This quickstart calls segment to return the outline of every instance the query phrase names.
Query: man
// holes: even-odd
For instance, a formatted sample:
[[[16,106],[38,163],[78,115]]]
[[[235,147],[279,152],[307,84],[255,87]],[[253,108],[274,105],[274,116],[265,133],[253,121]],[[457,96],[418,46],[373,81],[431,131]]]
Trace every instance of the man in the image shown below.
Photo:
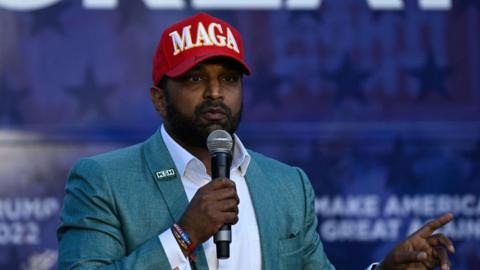
[[[58,231],[60,269],[249,269],[314,269],[325,270],[334,268],[327,258],[316,230],[317,221],[314,209],[314,194],[310,183],[303,171],[247,150],[235,133],[240,121],[242,108],[242,76],[251,72],[244,61],[242,40],[237,30],[222,20],[201,13],[167,28],[162,35],[154,60],[151,96],[155,108],[165,121],[160,130],[145,142],[128,148],[81,160],[73,167],[67,184],[64,207],[61,214],[62,223]],[[429,223],[396,247],[379,265],[372,265],[370,269],[432,269],[440,264],[444,270],[449,268],[448,251],[453,252],[453,244],[442,234],[431,235],[435,230],[451,220],[452,215],[446,215]],[[211,159],[206,146],[207,136],[216,129],[223,129],[233,135],[234,141],[230,179],[222,178],[211,181]],[[212,237],[223,224],[233,224],[230,259],[218,260]]]

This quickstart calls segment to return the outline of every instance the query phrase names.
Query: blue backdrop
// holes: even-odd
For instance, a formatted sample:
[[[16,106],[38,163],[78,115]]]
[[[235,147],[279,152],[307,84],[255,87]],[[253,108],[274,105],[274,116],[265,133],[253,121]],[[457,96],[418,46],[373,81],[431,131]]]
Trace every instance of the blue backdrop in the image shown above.
[[[362,269],[371,262],[381,259],[394,244],[427,220],[449,211],[456,213],[456,219],[443,231],[456,242],[457,253],[453,258],[454,270],[480,270],[480,0],[436,1],[365,0],[302,0],[227,1],[127,0],[114,1],[94,0],[0,0],[0,269],[56,269],[57,247],[55,234],[67,174],[74,161],[81,157],[107,151],[142,141],[157,129],[161,123],[149,100],[151,59],[162,30],[172,23],[201,10],[229,21],[243,34],[248,62],[254,74],[245,79],[245,111],[239,134],[248,147],[293,165],[301,166],[309,174],[317,195],[316,209],[319,219],[319,231],[331,260],[340,269]]]

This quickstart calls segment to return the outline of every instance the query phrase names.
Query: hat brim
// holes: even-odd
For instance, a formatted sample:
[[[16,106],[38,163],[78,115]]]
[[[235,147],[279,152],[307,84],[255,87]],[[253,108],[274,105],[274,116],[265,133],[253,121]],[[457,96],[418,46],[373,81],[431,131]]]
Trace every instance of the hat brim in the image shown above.
[[[208,59],[219,57],[226,57],[232,59],[236,61],[240,64],[243,69],[242,72],[247,75],[251,75],[251,71],[247,64],[239,58],[235,57],[230,54],[224,53],[226,54],[218,53],[213,53],[209,54],[204,54],[206,55],[192,57],[184,61],[179,64],[174,68],[164,74],[170,77],[177,77],[185,73],[196,65]]]

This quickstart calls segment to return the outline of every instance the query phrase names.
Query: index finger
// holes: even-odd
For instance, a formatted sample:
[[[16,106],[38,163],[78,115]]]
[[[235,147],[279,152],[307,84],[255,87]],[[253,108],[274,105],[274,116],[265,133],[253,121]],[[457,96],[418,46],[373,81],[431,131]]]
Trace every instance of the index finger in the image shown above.
[[[413,234],[413,235],[417,235],[423,238],[425,238],[429,236],[436,230],[443,226],[449,222],[453,219],[453,215],[452,213],[448,213],[434,220],[429,222],[426,224]]]

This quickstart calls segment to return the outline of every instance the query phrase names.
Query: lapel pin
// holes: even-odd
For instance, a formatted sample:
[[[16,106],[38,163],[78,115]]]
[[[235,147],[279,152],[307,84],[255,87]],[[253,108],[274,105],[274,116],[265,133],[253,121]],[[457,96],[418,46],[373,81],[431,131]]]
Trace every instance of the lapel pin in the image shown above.
[[[173,168],[169,169],[168,169],[156,172],[156,176],[158,180],[164,179],[171,178],[176,176],[175,169]]]

